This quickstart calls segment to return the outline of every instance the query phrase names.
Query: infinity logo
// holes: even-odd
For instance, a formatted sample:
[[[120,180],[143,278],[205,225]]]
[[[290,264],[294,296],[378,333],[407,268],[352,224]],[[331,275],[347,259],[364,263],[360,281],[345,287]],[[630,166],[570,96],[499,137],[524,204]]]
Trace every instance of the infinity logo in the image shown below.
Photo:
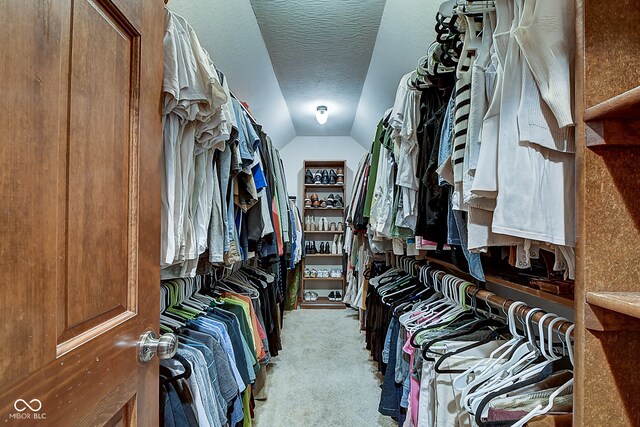
[[[19,399],[14,402],[14,409],[19,412],[23,412],[29,408],[32,412],[39,412],[42,407],[42,402],[38,399],[32,399],[29,403],[23,399]]]

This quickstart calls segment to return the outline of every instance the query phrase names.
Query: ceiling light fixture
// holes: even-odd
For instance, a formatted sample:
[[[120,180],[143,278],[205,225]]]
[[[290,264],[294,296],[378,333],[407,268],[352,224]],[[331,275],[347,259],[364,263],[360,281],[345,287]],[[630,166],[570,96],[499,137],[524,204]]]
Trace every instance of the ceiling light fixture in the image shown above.
[[[327,122],[328,118],[328,110],[326,106],[322,105],[317,107],[316,115],[316,119],[319,124],[323,125]]]

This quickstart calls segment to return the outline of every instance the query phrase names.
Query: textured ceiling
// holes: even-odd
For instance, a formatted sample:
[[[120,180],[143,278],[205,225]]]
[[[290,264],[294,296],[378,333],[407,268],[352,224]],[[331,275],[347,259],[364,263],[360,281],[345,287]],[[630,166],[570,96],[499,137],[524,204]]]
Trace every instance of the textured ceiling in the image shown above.
[[[386,5],[359,104],[351,133],[352,137],[362,145],[369,148],[374,137],[377,124],[386,110],[392,106],[397,88],[401,77],[416,67],[420,58],[426,54],[428,46],[436,39],[435,26],[435,17],[442,0],[388,0]]]
[[[247,102],[254,116],[263,126],[278,148],[287,144],[296,136],[287,107],[272,67],[268,53],[249,0],[170,0],[168,4],[169,9],[182,16],[192,25],[202,45],[209,53],[216,66],[228,76],[230,89],[243,101]]]
[[[386,0],[251,0],[255,15],[291,116],[297,135],[303,136],[322,135],[333,136],[350,134],[370,62]],[[324,125],[319,125],[315,119],[315,107],[322,104],[329,107],[329,121]]]

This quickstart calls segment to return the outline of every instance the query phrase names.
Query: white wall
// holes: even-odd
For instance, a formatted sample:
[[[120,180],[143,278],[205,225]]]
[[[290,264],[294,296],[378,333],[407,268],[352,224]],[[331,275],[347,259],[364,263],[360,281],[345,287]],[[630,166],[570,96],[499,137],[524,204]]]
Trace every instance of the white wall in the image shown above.
[[[297,137],[284,147],[279,150],[284,165],[289,194],[298,196],[298,203],[301,208],[304,204],[304,172],[303,165],[305,160],[346,160],[347,166],[346,175],[345,204],[348,204],[354,177],[363,154],[366,150],[352,138],[348,136],[328,137]]]
[[[428,46],[436,40],[435,25],[435,17],[441,1],[436,2],[420,0],[387,0],[376,42],[351,133],[352,137],[365,147],[369,147],[374,138],[377,125],[385,111],[393,105],[396,93],[401,77],[416,68],[421,57],[427,54]]]

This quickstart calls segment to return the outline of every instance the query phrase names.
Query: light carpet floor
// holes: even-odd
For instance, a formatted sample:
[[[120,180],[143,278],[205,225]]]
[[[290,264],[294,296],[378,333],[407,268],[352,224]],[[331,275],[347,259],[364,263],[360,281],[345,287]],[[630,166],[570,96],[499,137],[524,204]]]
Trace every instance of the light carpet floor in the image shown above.
[[[357,314],[354,310],[324,310],[306,309],[285,313],[282,341],[283,349],[267,368],[268,397],[266,401],[256,401],[254,427],[338,426],[343,427],[398,426],[391,418],[380,415],[377,410],[380,397],[380,380],[375,365],[366,349],[364,332],[360,332]]]

